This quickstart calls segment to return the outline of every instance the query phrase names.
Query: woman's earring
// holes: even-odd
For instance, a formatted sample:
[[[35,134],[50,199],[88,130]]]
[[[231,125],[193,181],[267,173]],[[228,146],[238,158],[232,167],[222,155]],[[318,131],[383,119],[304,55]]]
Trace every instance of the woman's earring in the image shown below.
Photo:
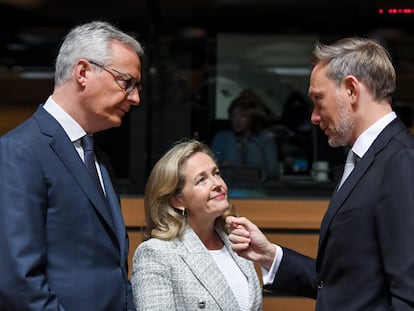
[[[182,217],[185,217],[186,216],[185,209],[184,207],[182,210]]]

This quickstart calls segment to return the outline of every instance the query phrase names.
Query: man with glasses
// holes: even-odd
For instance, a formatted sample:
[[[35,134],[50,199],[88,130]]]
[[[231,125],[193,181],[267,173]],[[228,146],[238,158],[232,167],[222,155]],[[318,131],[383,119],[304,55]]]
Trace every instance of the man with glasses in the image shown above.
[[[139,93],[142,89],[142,84],[139,82],[137,82],[136,78],[132,77],[129,75],[121,72],[109,66],[104,65],[94,61],[89,60],[90,63],[106,71],[113,76],[115,81],[126,94],[127,94],[131,93],[134,89],[136,87]]]
[[[143,49],[137,40],[105,22],[91,22],[73,28],[65,38],[56,61],[55,86],[53,93],[26,122],[0,138],[0,310],[45,310],[104,311],[135,310],[132,301],[130,284],[128,279],[127,262],[129,246],[118,198],[111,181],[105,159],[99,149],[94,151],[92,138],[94,133],[122,125],[122,117],[133,107],[140,103],[141,60]]]

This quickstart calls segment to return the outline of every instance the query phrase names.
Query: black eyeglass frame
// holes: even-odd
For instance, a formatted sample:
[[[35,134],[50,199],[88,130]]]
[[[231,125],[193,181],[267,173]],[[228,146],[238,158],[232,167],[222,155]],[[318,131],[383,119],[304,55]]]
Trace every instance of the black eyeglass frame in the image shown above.
[[[129,75],[119,71],[114,68],[110,66],[105,65],[95,61],[89,60],[88,61],[88,62],[104,70],[109,73],[113,76],[114,80],[121,89],[127,94],[128,94],[132,93],[135,88],[137,88],[138,93],[142,91],[143,88],[141,83],[137,81],[137,79]],[[113,72],[114,72],[123,77],[125,78],[119,78],[121,77],[115,75]],[[125,83],[125,85],[120,84],[121,81]]]

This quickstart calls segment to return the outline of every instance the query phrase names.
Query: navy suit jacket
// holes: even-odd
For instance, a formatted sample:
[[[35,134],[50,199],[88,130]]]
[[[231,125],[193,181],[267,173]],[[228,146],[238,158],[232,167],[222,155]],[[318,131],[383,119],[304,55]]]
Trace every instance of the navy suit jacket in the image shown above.
[[[285,248],[282,261],[271,289],[279,292],[316,298],[316,309],[325,311],[384,310],[414,310],[414,138],[399,119],[395,119],[380,134],[359,162],[339,191],[335,191],[321,225],[317,261]]]
[[[0,138],[0,310],[43,310],[104,311],[134,310],[130,285],[127,275],[128,242],[118,198],[114,190],[106,165],[100,163],[103,178],[109,204],[105,203],[69,138],[56,120],[40,106],[36,113],[20,126]],[[98,151],[97,156],[101,163]]]

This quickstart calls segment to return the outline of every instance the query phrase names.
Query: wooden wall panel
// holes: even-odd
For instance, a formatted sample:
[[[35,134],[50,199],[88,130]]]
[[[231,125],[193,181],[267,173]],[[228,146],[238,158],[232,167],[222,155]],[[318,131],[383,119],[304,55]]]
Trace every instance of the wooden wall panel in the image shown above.
[[[288,297],[279,297],[265,296],[263,300],[263,311],[311,311],[315,310],[315,304],[316,306],[315,300],[306,298]]]

